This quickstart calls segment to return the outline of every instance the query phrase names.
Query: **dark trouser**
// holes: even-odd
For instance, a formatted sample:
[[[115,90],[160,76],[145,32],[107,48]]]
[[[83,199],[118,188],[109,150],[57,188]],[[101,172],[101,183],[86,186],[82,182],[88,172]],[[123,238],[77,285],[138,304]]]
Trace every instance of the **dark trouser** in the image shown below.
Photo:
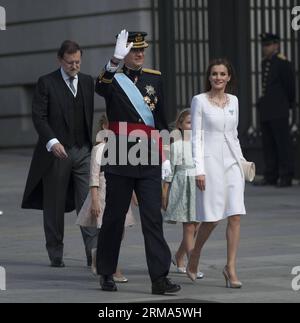
[[[50,260],[57,258],[62,259],[63,255],[64,221],[64,215],[68,189],[70,181],[73,183],[75,204],[77,215],[80,210],[88,193],[89,187],[90,155],[89,148],[85,146],[81,148],[75,146],[70,149],[65,149],[69,157],[65,160],[61,160],[56,158],[51,166],[47,171],[43,178],[43,184],[44,228],[46,240],[46,246]],[[96,247],[97,239],[97,229],[81,227],[81,231],[83,238],[87,257],[91,256],[91,249]]]
[[[135,192],[138,200],[142,229],[144,237],[146,256],[149,273],[152,283],[161,277],[167,276],[170,267],[171,257],[171,253],[163,235],[163,231],[161,209],[161,180],[160,176],[149,176],[141,178],[134,178],[107,173],[105,174],[106,182],[106,205],[103,217],[103,221],[98,240],[97,257],[97,268],[98,274],[105,275],[111,275],[116,271],[125,219],[131,200],[133,189]]]
[[[291,154],[291,140],[289,132],[289,126],[287,118],[281,118],[263,122],[262,121],[261,125],[263,148],[265,168],[264,175],[265,179],[270,182],[276,182],[279,177],[285,180],[291,180],[293,176],[293,164]]]

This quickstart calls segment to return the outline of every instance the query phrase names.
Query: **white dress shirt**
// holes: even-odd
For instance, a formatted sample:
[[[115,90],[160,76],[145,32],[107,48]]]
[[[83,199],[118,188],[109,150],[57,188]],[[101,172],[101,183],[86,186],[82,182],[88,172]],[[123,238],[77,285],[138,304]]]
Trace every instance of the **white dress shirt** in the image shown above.
[[[61,74],[64,80],[71,92],[74,96],[75,98],[77,94],[78,82],[78,75],[74,76],[73,84],[75,89],[75,95],[71,89],[70,84],[70,79],[69,81],[70,76],[64,72],[63,68],[59,69],[61,70]]]

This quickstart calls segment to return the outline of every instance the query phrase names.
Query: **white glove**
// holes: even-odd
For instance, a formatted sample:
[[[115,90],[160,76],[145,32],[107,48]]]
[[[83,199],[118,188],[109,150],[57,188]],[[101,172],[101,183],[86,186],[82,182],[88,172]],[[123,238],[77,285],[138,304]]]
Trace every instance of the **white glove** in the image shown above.
[[[162,177],[163,181],[166,177],[170,176],[172,171],[171,170],[171,165],[169,160],[165,160],[162,164]]]
[[[117,38],[114,55],[114,57],[120,60],[123,60],[126,55],[128,54],[131,49],[133,45],[132,41],[127,47],[128,36],[128,32],[126,30],[122,30],[119,34]]]

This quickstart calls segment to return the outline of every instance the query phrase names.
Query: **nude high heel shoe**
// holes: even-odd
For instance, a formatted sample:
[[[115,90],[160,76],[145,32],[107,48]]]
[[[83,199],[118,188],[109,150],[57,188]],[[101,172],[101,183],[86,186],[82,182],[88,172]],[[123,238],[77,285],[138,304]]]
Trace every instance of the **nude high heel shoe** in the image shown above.
[[[197,277],[197,273],[194,273],[189,270],[187,266],[186,272],[187,276],[194,282],[196,281]]]
[[[230,278],[230,276],[226,265],[223,270],[223,274],[225,278],[226,286],[228,288],[241,288],[242,286],[242,282],[238,281],[232,281]]]
[[[191,253],[189,256],[188,263],[186,267],[186,273],[189,278],[194,282],[196,281],[197,277],[197,270],[196,272],[192,272],[190,269],[190,265],[192,257]]]

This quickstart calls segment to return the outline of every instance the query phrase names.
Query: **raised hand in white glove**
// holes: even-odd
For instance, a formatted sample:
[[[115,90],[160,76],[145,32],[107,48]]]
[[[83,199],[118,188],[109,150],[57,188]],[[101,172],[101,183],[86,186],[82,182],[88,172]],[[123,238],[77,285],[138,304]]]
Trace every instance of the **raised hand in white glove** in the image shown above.
[[[165,160],[162,164],[162,178],[163,180],[167,177],[171,175],[171,165],[169,160]]]
[[[123,60],[126,55],[128,54],[131,49],[133,45],[132,41],[127,47],[128,36],[128,32],[126,30],[122,30],[119,34],[117,38],[114,55],[115,58],[119,60]]]

